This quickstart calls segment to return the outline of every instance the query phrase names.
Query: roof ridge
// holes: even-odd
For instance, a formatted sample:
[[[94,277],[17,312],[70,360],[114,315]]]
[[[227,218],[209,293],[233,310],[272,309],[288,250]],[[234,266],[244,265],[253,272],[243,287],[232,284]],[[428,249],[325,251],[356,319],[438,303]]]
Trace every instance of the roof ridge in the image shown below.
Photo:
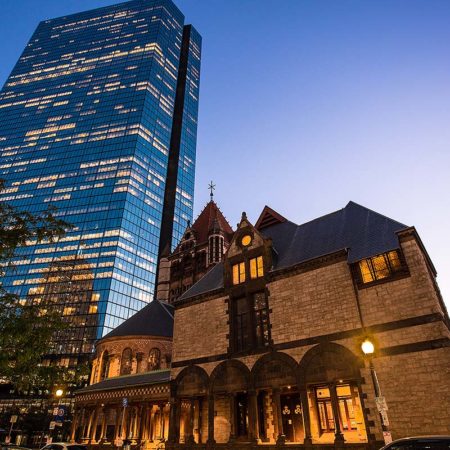
[[[157,301],[161,306],[164,310],[164,311],[168,312],[167,313],[173,320],[174,316],[167,308],[165,304],[161,301],[156,299],[155,301]]]
[[[397,223],[405,227],[405,228],[409,227],[409,226],[387,216],[372,209],[358,203],[351,200],[347,203],[347,204],[344,209],[348,207],[350,205],[354,205],[361,208],[365,209],[379,216],[389,220]]]

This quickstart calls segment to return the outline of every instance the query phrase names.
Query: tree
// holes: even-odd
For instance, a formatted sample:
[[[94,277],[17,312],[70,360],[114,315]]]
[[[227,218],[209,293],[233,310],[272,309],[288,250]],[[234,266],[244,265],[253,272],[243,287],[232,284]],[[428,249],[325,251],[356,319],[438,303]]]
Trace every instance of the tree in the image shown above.
[[[44,386],[54,382],[55,373],[59,373],[60,369],[45,367],[41,365],[42,357],[50,351],[51,339],[55,332],[67,326],[63,321],[59,313],[51,308],[44,308],[31,299],[23,299],[12,293],[7,292],[0,282],[0,375],[4,381],[11,382],[19,391],[26,391],[35,386]],[[42,213],[35,215],[19,209],[0,201],[0,276],[4,276],[7,271],[15,271],[14,260],[17,256],[18,249],[37,243],[52,242],[63,236],[71,226],[64,221],[55,217],[54,209],[50,208]],[[0,192],[4,191],[4,182],[0,179]]]

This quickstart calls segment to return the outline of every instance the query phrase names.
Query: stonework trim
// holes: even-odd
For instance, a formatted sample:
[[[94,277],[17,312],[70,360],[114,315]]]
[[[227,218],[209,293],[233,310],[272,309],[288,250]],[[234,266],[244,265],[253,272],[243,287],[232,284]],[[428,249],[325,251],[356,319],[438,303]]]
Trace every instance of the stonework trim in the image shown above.
[[[401,354],[432,350],[441,348],[450,347],[450,338],[442,338],[433,340],[417,342],[412,343],[382,348],[379,352],[379,356],[391,356]]]
[[[393,330],[442,321],[448,327],[448,323],[440,313],[431,314],[404,319],[371,326],[364,329],[360,328],[302,339],[273,345],[272,348],[277,351],[335,341],[359,336],[363,333],[376,333]],[[210,362],[218,362],[229,358],[230,354],[220,354],[203,357],[188,360],[172,362],[172,368],[182,367],[193,364],[202,364]],[[407,353],[411,351],[422,351],[420,350],[408,350],[416,344],[407,344],[405,345],[395,346],[384,349],[380,349],[380,353],[393,351],[403,353]],[[252,351],[251,354],[266,353],[268,349],[264,348],[257,351]],[[398,347],[399,350],[387,350],[393,349]],[[423,341],[426,342],[435,342],[433,341]],[[424,348],[425,351],[430,348]],[[401,350],[403,347],[405,351]]]

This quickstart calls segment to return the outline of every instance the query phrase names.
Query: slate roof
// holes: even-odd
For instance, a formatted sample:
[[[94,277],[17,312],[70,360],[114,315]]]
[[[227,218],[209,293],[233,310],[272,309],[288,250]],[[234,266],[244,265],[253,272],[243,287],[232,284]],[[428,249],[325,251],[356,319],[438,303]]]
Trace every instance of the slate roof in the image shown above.
[[[217,227],[225,233],[231,238],[233,231],[230,225],[215,202],[210,200],[194,222],[191,228],[195,231],[197,242],[202,243],[208,241],[208,233],[213,227]]]
[[[154,384],[165,383],[170,381],[170,369],[166,370],[161,370],[137,374],[120,376],[109,378],[76,391],[77,395],[96,391],[115,390],[123,388]]]
[[[173,306],[158,300],[154,300],[102,338],[103,339],[112,337],[131,336],[151,336],[172,337],[173,333],[173,322],[174,310]]]
[[[266,237],[272,239],[274,252],[275,255],[272,270],[282,269],[345,249],[348,249],[348,263],[353,263],[365,258],[398,248],[399,244],[397,232],[409,227],[351,201],[344,208],[301,225],[297,225],[287,220],[264,228],[260,232]],[[223,264],[218,264],[178,299],[182,300],[215,290],[223,287]]]

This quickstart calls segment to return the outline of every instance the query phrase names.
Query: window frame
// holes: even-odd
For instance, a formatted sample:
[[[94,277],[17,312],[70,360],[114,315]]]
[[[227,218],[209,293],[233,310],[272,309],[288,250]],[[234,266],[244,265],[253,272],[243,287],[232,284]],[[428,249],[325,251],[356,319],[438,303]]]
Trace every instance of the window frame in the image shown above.
[[[230,310],[231,314],[230,327],[230,349],[232,353],[238,354],[251,352],[269,348],[272,342],[271,337],[270,312],[267,292],[265,288],[264,290],[259,290],[230,298],[231,306]],[[256,295],[264,295],[264,307],[256,309],[256,305],[255,301]],[[238,302],[242,302],[246,307],[244,312],[238,315]],[[244,316],[244,321],[240,320],[240,316]],[[259,318],[264,317],[263,321]],[[243,341],[247,341],[244,345]],[[245,329],[242,325],[245,324]]]
[[[410,274],[403,254],[401,249],[394,249],[386,252],[375,255],[368,258],[364,258],[354,263],[352,271],[358,288],[361,289],[392,281],[409,276]],[[385,270],[388,270],[388,276],[377,276],[377,273],[381,272],[381,269],[376,269],[374,259],[383,257],[385,262]],[[368,281],[364,281],[364,277],[361,266],[364,262],[367,265],[369,272],[373,279]],[[388,256],[395,252],[399,263],[398,268],[394,267],[392,261],[395,259]]]

